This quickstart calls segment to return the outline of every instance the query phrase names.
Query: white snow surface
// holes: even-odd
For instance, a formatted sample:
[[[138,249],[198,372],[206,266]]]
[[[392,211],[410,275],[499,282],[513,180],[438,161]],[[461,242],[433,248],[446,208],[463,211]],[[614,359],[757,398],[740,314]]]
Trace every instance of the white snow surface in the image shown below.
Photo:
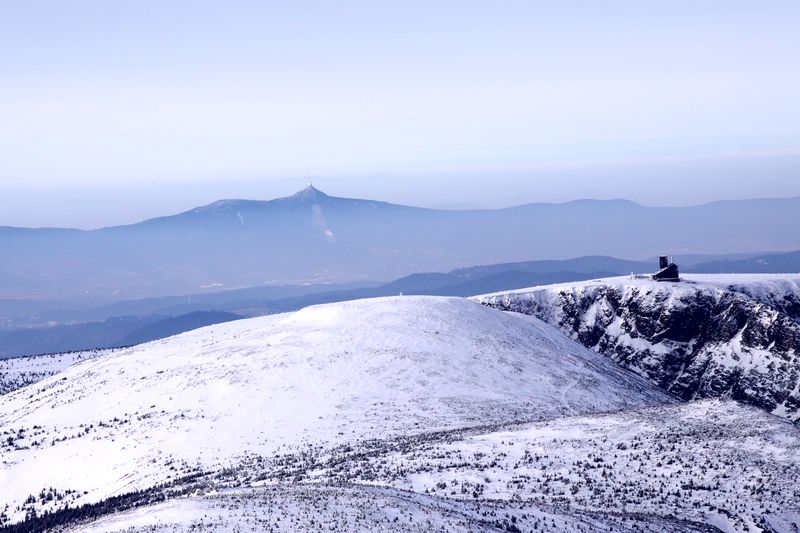
[[[574,416],[545,421],[367,442],[331,449],[302,450],[276,458],[247,458],[225,477],[196,486],[190,496],[108,516],[74,529],[82,531],[505,531],[513,522],[523,531],[593,532],[602,531],[726,531],[761,531],[792,532],[800,519],[800,430],[785,420],[730,401],[707,400],[628,410],[614,413]]]
[[[521,502],[495,502],[448,499],[382,487],[366,486],[335,487],[313,484],[294,486],[283,485],[261,489],[237,489],[209,496],[196,496],[171,500],[164,503],[115,514],[69,529],[76,532],[97,533],[144,531],[151,533],[159,532],[202,531],[225,532],[260,531],[283,532],[313,531],[358,532],[387,531],[428,533],[432,531],[445,532],[504,532],[513,523],[523,531],[553,531],[575,533],[677,532],[688,533],[708,531],[694,524],[662,517],[612,516],[554,507],[540,506],[533,507]]]
[[[69,490],[75,506],[164,482],[191,471],[221,469],[250,454],[269,456],[310,443],[331,446],[347,442],[514,420],[544,420],[570,414],[583,414],[674,402],[670,396],[534,318],[495,310],[466,299],[427,297],[393,297],[316,306],[296,312],[215,325],[81,362],[50,378],[5,395],[0,410],[0,501],[10,505],[12,521],[21,519],[23,511],[13,512],[29,496],[49,487],[62,492]]]
[[[800,523],[800,489],[796,481],[800,475],[800,431],[787,421],[729,401],[707,400],[607,414],[570,417],[525,425],[521,427],[468,436],[458,441],[419,447],[407,452],[391,452],[373,457],[368,464],[359,464],[359,472],[370,472],[370,482],[457,499],[473,499],[475,490],[488,501],[527,501],[533,506],[566,505],[566,509],[680,518],[711,525],[725,531],[797,531],[789,524]]]

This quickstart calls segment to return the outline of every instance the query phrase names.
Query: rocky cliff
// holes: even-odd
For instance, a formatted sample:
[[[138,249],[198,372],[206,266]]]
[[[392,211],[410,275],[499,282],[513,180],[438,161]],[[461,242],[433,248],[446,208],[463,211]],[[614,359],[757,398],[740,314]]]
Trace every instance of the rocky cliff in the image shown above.
[[[535,316],[559,328],[576,340],[686,400],[700,398],[729,398],[759,407],[797,422],[800,417],[800,275],[690,275],[680,282],[666,283],[646,279],[612,278],[569,284],[553,285],[477,297],[484,305]]]

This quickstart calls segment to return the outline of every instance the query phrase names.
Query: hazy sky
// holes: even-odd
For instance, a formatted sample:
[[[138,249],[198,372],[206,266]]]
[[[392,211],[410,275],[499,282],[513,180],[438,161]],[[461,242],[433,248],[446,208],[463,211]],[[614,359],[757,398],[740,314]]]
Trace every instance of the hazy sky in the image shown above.
[[[177,211],[222,197],[272,197],[298,189],[308,172],[330,194],[369,197],[419,205],[464,204],[491,207],[535,201],[625,197],[648,204],[683,205],[717,199],[800,194],[800,1],[490,1],[316,2],[292,1],[4,0],[0,10],[0,224],[94,227]]]

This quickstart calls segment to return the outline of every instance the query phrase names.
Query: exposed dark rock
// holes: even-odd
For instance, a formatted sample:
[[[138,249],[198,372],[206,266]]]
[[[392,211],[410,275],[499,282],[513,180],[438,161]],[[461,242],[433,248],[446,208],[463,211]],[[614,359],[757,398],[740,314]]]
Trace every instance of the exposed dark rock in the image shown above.
[[[797,421],[800,417],[800,295],[797,282],[720,284],[708,283],[665,283],[619,278],[605,281],[546,287],[526,292],[495,295],[482,298],[483,303],[501,309],[533,315],[558,327],[576,340],[686,400],[700,398],[731,398]]]

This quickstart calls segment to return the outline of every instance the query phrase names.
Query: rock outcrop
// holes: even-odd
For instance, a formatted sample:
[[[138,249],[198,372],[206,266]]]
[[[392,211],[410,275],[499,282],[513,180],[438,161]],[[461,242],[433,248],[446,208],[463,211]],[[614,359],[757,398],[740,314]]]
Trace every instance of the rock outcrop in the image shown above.
[[[700,398],[729,398],[764,409],[797,422],[800,417],[800,275],[693,275],[689,274],[682,283],[661,283],[644,279],[616,278],[540,287],[477,297],[482,303],[496,308],[535,316],[559,328],[573,338],[685,400]]]

